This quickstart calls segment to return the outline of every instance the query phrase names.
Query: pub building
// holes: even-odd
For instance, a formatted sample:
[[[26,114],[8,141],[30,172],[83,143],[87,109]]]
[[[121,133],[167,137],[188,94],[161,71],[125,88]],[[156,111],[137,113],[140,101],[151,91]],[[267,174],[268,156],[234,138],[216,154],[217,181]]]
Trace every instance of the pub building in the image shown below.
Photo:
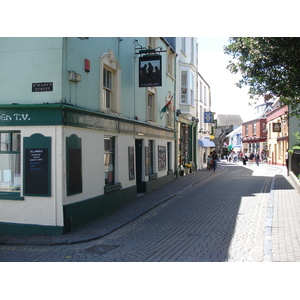
[[[175,79],[171,76],[166,76],[167,61],[175,60],[175,53],[164,38],[138,38],[138,47],[136,38],[74,38],[1,38],[0,51],[5,59],[2,68],[6,73],[0,83],[0,234],[28,234],[59,235],[73,230],[90,221],[108,214],[114,209],[135,199],[139,193],[146,193],[172,180],[175,172],[175,128],[173,102],[167,114],[161,114],[161,110],[169,100],[169,95],[175,92]],[[160,47],[166,51],[161,53],[160,87],[155,82],[153,86],[138,87],[139,57],[136,53],[140,46],[155,48]]]

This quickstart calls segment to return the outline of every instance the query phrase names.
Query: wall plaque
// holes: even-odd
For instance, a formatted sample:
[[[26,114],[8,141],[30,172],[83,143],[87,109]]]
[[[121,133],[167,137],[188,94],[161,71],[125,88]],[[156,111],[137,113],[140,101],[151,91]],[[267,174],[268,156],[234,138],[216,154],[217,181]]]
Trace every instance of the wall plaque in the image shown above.
[[[32,83],[32,92],[44,92],[53,91],[53,82],[43,82],[39,83]]]

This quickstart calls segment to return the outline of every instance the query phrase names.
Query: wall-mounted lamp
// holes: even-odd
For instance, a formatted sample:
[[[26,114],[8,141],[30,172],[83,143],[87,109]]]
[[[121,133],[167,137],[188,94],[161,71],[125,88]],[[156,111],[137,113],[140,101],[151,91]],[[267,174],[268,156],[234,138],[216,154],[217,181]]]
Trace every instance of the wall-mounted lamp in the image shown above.
[[[176,114],[177,118],[181,113],[181,110],[179,109],[176,110]]]
[[[88,37],[78,37],[78,39],[83,40],[88,40],[90,38]]]

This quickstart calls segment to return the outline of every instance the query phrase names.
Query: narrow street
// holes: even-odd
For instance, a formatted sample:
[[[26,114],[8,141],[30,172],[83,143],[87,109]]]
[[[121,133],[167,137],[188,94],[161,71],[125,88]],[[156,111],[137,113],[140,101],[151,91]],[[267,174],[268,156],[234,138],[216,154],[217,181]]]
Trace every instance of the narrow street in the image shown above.
[[[70,245],[45,246],[21,245],[0,245],[0,262],[136,262],[259,262],[282,261],[300,261],[300,214],[299,195],[289,180],[284,169],[263,164],[259,166],[253,165],[245,167],[240,164],[221,163],[225,171],[212,174],[179,194],[119,229],[104,237],[89,242]]]

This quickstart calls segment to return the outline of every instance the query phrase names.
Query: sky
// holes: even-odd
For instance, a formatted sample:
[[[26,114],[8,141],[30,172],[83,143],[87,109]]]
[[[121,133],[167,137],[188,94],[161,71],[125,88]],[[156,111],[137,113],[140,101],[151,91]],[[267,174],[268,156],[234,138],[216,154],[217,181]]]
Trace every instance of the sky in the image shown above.
[[[248,105],[249,100],[250,100],[247,87],[239,88],[234,84],[240,79],[240,75],[230,73],[230,71],[225,68],[232,57],[223,53],[223,46],[229,44],[229,37],[197,37],[198,45],[198,71],[209,85],[211,90],[211,110],[217,114],[236,114],[242,117],[243,121],[247,120],[249,115],[253,113],[253,107]]]

